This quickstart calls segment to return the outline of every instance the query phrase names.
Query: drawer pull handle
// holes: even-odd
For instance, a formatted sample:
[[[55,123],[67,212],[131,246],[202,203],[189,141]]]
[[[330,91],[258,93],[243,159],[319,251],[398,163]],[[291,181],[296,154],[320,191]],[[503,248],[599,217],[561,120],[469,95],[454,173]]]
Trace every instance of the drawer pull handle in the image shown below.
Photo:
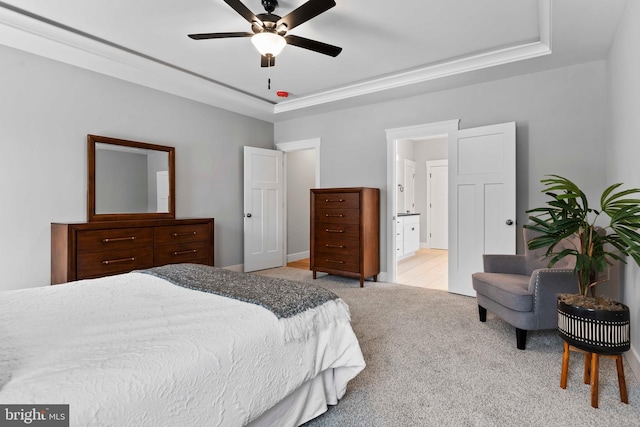
[[[342,199],[332,200],[333,199],[325,199],[325,202],[343,202],[346,200]]]
[[[326,232],[333,233],[344,233],[344,230],[340,229],[336,230],[334,229],[325,229]]]
[[[194,249],[194,250],[177,251],[173,252],[173,255],[181,255],[186,254],[195,253],[198,251]]]
[[[345,216],[342,214],[325,214],[325,217],[337,217],[341,218]]]
[[[344,264],[344,261],[341,260],[337,260],[325,259],[326,262],[333,263]]]
[[[135,240],[136,238],[135,236],[130,236],[132,237],[111,238],[106,238],[102,239],[102,242],[106,243],[113,242],[124,241],[131,240]]]
[[[174,233],[173,232],[172,236],[176,237],[188,235],[195,235],[198,233],[195,231],[191,231],[193,232]]]
[[[337,245],[325,244],[325,247],[330,248],[344,248],[344,246],[342,245]]]
[[[107,260],[101,262],[105,265],[106,265],[125,262],[135,261],[135,257],[132,257],[128,258],[119,259],[111,260]]]

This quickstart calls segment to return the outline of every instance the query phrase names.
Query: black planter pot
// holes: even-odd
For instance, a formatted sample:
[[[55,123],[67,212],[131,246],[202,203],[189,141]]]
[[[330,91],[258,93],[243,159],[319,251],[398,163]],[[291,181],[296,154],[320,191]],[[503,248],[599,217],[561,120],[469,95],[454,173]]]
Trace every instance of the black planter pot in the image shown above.
[[[629,308],[622,303],[623,310],[613,311],[593,309],[567,304],[559,299],[557,303],[558,313],[558,330],[561,337],[567,342],[575,347],[589,352],[603,354],[620,354],[630,349],[630,315]]]

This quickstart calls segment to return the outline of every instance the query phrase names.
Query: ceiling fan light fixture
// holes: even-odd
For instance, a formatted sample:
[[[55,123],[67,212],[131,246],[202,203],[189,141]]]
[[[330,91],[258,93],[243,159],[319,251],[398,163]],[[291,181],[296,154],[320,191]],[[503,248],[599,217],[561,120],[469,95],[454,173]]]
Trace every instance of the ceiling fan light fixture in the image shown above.
[[[252,36],[251,40],[253,44],[260,53],[262,55],[267,56],[271,56],[275,57],[282,51],[284,47],[287,43],[283,36],[272,32],[265,31],[265,32],[258,33]]]

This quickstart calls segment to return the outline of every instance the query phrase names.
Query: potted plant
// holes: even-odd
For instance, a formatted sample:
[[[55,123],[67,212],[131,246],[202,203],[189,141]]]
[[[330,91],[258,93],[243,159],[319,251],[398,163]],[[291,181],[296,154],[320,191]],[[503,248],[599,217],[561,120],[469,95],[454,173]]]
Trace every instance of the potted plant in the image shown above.
[[[549,268],[564,257],[574,257],[579,294],[562,294],[558,295],[559,333],[569,344],[586,351],[604,354],[620,354],[630,348],[629,309],[625,304],[596,296],[594,287],[608,280],[608,266],[617,260],[626,263],[625,257],[631,257],[640,267],[640,207],[639,188],[620,190],[621,183],[611,185],[601,194],[599,211],[589,206],[586,195],[576,184],[558,175],[548,175],[542,182],[545,187],[542,191],[552,198],[546,206],[527,211],[531,223],[524,226],[540,234],[528,242],[529,249],[547,248],[546,255],[549,259]],[[555,251],[556,244],[567,238],[574,243],[573,247]],[[600,216],[604,213],[609,217],[608,223]],[[597,225],[598,219],[603,223]]]

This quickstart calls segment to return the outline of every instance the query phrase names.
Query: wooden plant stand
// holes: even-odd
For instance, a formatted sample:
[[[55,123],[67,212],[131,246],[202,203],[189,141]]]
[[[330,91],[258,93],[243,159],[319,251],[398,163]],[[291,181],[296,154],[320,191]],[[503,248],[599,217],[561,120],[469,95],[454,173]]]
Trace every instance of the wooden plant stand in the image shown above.
[[[560,386],[562,389],[566,389],[567,383],[570,351],[574,351],[585,354],[584,373],[584,383],[591,385],[591,406],[598,409],[599,364],[599,356],[615,359],[617,368],[618,380],[621,402],[628,404],[628,396],[627,392],[623,366],[622,355],[618,354],[609,355],[585,351],[575,347],[564,341],[564,348]]]

